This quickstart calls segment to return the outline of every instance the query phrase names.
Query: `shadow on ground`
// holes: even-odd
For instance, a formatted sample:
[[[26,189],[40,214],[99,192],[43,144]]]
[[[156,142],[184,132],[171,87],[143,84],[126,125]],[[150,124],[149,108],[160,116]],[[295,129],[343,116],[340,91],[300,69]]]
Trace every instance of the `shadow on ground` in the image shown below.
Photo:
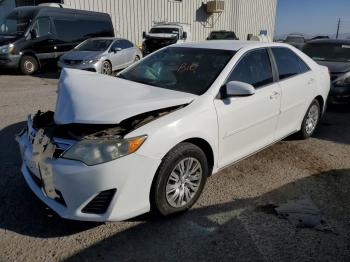
[[[70,258],[66,261],[95,261],[99,259],[106,261],[178,261],[185,260],[208,261],[258,261],[273,260],[277,261],[308,260],[312,258],[316,261],[324,260],[345,261],[350,254],[349,243],[350,226],[348,222],[350,218],[350,205],[348,200],[350,196],[350,169],[344,170],[332,170],[318,174],[309,177],[281,187],[258,198],[246,199],[238,199],[227,203],[196,208],[185,214],[166,219],[147,221],[101,241],[94,245],[89,247]],[[322,211],[327,222],[330,226],[330,230],[324,232],[313,229],[296,228],[283,219],[278,218],[270,207],[292,199],[306,196],[311,198]]]
[[[234,260],[245,261],[276,260],[306,260],[311,257],[316,260],[326,260],[345,261],[350,255],[350,223],[350,169],[332,170],[316,174],[283,186],[256,198],[236,199],[226,203],[197,207],[184,214],[165,219],[152,216],[145,216],[135,219],[138,223],[87,248],[66,260],[68,261],[95,261],[101,259],[108,261],[164,260],[168,261],[189,260]],[[103,227],[103,224],[77,222],[61,219],[49,209],[29,190],[20,174],[20,155],[13,136],[25,126],[24,121],[4,128],[0,133],[0,156],[2,160],[0,186],[0,228],[25,235],[43,238],[53,238],[72,235],[96,227]],[[331,230],[325,232],[312,229],[297,229],[285,220],[278,218],[271,207],[306,195],[311,198],[321,210]]]
[[[314,137],[319,139],[326,140],[342,144],[350,145],[350,105],[340,105],[336,106],[332,106],[328,108],[321,122],[319,128],[315,132]]]
[[[57,66],[51,65],[50,66],[46,66],[32,76],[33,77],[37,77],[47,79],[59,79],[60,73],[59,68],[58,70]],[[20,71],[15,69],[11,69],[1,68],[0,71],[0,76],[2,75],[19,76],[23,76],[23,75]]]

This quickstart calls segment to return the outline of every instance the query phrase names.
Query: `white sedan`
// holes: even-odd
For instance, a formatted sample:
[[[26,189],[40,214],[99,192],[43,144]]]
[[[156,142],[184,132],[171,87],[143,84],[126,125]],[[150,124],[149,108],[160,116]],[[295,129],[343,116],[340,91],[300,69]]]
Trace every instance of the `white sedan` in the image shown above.
[[[56,108],[55,112],[38,113],[28,118],[28,125],[17,137],[23,158],[22,173],[29,186],[37,196],[62,217],[71,219],[94,221],[120,221],[139,215],[153,209],[164,215],[180,212],[188,209],[197,201],[209,176],[238,161],[296,132],[304,139],[312,135],[324,110],[330,86],[330,78],[327,68],[319,65],[300,51],[286,44],[232,41],[205,41],[205,42],[174,45],[162,49],[121,72],[117,78],[113,78],[73,69],[64,70],[60,78]]]

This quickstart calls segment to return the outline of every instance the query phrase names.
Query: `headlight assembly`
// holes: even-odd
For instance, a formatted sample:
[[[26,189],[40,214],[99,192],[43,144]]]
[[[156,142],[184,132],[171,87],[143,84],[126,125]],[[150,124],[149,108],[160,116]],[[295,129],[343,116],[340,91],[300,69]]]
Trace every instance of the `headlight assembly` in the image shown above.
[[[5,54],[11,54],[14,50],[14,45],[12,44],[8,44],[10,45],[1,46],[0,49],[0,53]]]
[[[340,77],[335,81],[336,85],[341,86],[346,85],[350,85],[350,72],[349,72],[345,74]]]
[[[94,58],[96,59],[85,60],[84,59],[83,64],[92,64],[96,63],[101,59],[99,58]]]
[[[77,160],[82,162],[88,165],[94,165],[99,164],[113,160],[127,155],[135,152],[143,143],[148,136],[140,136],[136,137],[127,139],[88,139],[80,141],[75,144],[64,153],[62,157],[68,159]]]

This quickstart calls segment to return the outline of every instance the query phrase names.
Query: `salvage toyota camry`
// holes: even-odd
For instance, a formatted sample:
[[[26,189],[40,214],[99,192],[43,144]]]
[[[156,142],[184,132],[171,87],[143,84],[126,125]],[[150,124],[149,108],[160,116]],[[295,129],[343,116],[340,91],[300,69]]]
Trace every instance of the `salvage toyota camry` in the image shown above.
[[[185,211],[195,203],[202,192],[208,176],[296,132],[304,139],[312,135],[324,110],[330,86],[328,69],[319,65],[297,49],[285,44],[231,41],[208,41],[173,45],[162,49],[123,71],[115,78],[72,69],[63,70],[58,87],[58,96],[55,112],[39,112],[29,116],[27,126],[17,137],[23,159],[22,173],[29,186],[38,197],[62,217],[71,219],[94,221],[120,221],[139,215],[153,209],[164,215]]]

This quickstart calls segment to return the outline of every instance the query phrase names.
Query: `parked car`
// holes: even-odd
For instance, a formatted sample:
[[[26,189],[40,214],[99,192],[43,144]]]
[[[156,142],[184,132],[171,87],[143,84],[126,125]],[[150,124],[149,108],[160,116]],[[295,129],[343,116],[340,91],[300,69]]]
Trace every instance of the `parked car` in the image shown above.
[[[331,80],[331,87],[328,101],[332,104],[346,104],[350,103],[350,40],[325,39],[323,40],[316,40],[310,41],[304,46],[303,51],[313,59],[320,65],[327,66],[330,72]]]
[[[305,43],[305,39],[303,35],[295,34],[291,34],[287,36],[284,42],[289,44],[301,50],[303,47]]]
[[[83,41],[92,37],[114,37],[114,31],[110,16],[108,14],[86,11],[52,7],[41,6],[35,7],[19,7],[14,9],[4,20],[0,22],[0,66],[19,69],[25,74],[29,75],[35,73],[43,64],[52,63],[56,64],[59,56],[70,50]]]
[[[190,26],[186,24],[178,23],[161,22],[159,23],[155,23],[149,31],[149,33],[143,32],[143,40],[142,47],[143,55],[147,55],[164,47],[169,45],[191,41],[191,35]]]
[[[207,40],[238,40],[237,36],[236,36],[235,32],[231,31],[221,30],[219,31],[212,31],[207,38]]]
[[[35,194],[62,217],[89,221],[123,220],[145,213],[152,208],[165,215],[187,210],[196,202],[204,187],[207,177],[297,131],[301,138],[308,138],[313,134],[324,110],[330,84],[328,69],[319,65],[299,50],[284,44],[234,41],[205,41],[179,44],[164,48],[122,71],[116,79],[80,70],[64,69],[61,75],[55,112],[38,113],[29,117],[27,126],[17,137],[23,159],[22,172],[26,181]]]
[[[128,40],[119,38],[93,38],[85,41],[61,57],[58,62],[58,66],[61,68],[72,68],[85,70],[110,75],[113,71],[123,69],[134,63],[142,58],[141,50]]]

